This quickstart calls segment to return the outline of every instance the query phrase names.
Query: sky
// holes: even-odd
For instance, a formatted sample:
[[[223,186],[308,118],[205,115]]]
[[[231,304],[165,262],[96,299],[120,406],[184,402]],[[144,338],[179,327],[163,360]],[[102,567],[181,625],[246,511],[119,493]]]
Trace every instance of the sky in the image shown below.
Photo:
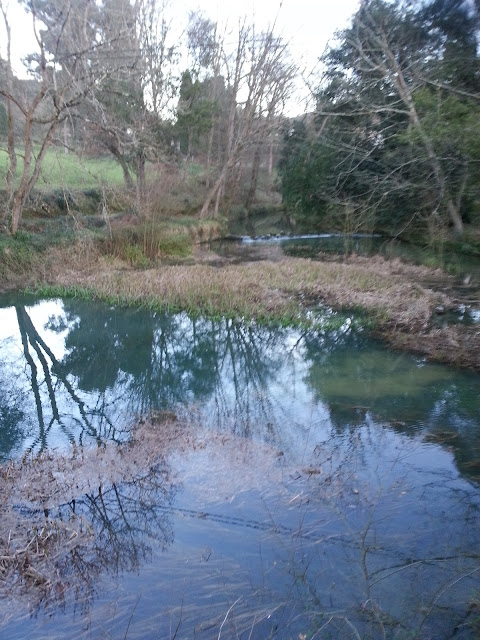
[[[171,0],[171,9],[174,19],[186,24],[186,16],[189,11],[200,10],[209,18],[221,22],[227,21],[234,27],[239,17],[246,16],[261,28],[272,24],[275,20],[275,32],[287,41],[294,59],[306,76],[313,70],[319,57],[324,51],[328,43],[334,36],[335,30],[344,28],[358,7],[360,0]],[[14,59],[19,60],[32,50],[29,22],[16,0],[2,0],[11,17],[13,41],[13,51]],[[299,81],[296,102],[300,103],[308,95],[305,88]],[[4,47],[4,35],[0,28],[0,55],[5,56]],[[20,62],[16,62],[15,70],[19,76],[23,75]],[[299,112],[303,111],[298,103]],[[295,110],[295,104],[289,108]]]
[[[335,32],[347,26],[350,19],[358,8],[361,0],[223,0],[179,0],[178,5],[185,7],[185,11],[200,9],[210,18],[220,20],[227,20],[234,26],[239,17],[248,16],[260,27],[275,24],[275,32],[287,41],[293,57],[300,69],[304,78],[308,77],[317,66],[318,59],[323,53],[329,42],[333,40]],[[309,95],[305,82],[299,79],[295,97],[287,107],[288,115],[296,115],[305,111],[305,104]]]
[[[290,42],[296,56],[318,57],[323,51],[328,41],[333,35],[336,29],[344,27],[359,5],[359,0],[243,0],[237,1],[227,0],[223,2],[216,0],[183,0],[180,4],[188,10],[200,9],[207,15],[213,19],[217,18],[234,22],[237,17],[245,15],[254,18],[255,24],[266,25],[276,22],[276,32]]]

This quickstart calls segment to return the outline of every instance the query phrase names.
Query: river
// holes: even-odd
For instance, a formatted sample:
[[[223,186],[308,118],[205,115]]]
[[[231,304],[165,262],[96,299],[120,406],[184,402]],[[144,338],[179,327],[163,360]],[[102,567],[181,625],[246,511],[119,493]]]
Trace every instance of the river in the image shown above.
[[[156,313],[72,300],[43,300],[5,295],[0,301],[0,456],[4,463],[47,451],[62,453],[75,446],[88,448],[129,441],[132,424],[149,415],[173,415],[201,437],[180,439],[156,465],[116,484],[74,496],[74,503],[62,503],[47,515],[65,522],[83,517],[93,534],[93,540],[62,556],[56,589],[34,602],[28,591],[5,595],[0,606],[0,637],[11,638],[271,638],[476,638],[479,632],[480,546],[480,376],[393,351],[370,339],[346,317],[339,329],[322,333]],[[18,518],[26,517],[19,504]]]

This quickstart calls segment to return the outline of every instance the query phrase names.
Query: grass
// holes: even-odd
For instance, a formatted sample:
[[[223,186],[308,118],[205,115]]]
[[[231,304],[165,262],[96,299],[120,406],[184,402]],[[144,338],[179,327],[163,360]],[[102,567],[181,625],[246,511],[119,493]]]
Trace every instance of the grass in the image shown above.
[[[49,233],[39,234],[33,233],[23,230],[18,231],[14,236],[0,235],[0,291],[2,284],[8,283],[10,289],[15,288],[32,279],[33,281],[44,271],[45,263],[45,253],[53,247],[64,246],[76,241],[76,236],[70,232],[65,232],[57,228]]]
[[[113,230],[111,238],[106,243],[108,253],[114,256],[127,261],[130,265],[144,268],[150,264],[152,260],[168,256],[175,256],[179,258],[184,258],[192,254],[193,246],[193,239],[185,225],[178,225],[166,222],[158,223],[143,222],[145,223],[124,225]]]
[[[136,191],[125,188],[123,173],[119,165],[112,156],[90,157],[72,152],[65,154],[63,148],[50,147],[43,161],[41,172],[24,212],[24,219],[30,216],[51,218],[72,213],[101,213],[104,200],[109,213],[137,210]],[[185,215],[196,216],[201,208],[207,191],[203,166],[195,164],[184,166],[172,159],[170,163],[158,164],[146,163],[146,189],[141,213],[158,221],[174,215],[180,216]],[[8,155],[5,148],[0,148],[0,187],[5,184],[8,161]],[[19,151],[16,181],[18,185],[23,169],[23,158]]]
[[[120,166],[110,157],[98,157],[94,158],[82,157],[74,153],[65,154],[63,150],[51,147],[47,152],[42,165],[41,173],[36,185],[36,190],[45,191],[66,188],[72,190],[94,188],[104,185],[114,186],[123,184],[123,176]],[[4,149],[0,149],[0,183],[5,183],[8,155]],[[19,154],[16,175],[16,180],[19,181],[23,166],[23,158]]]
[[[178,217],[156,221],[147,219],[142,222],[113,224],[110,237],[103,242],[103,253],[127,261],[130,266],[144,269],[163,259],[173,258],[177,260],[184,260],[192,256],[195,244],[221,236],[223,225],[221,221]]]
[[[367,312],[373,321],[384,326],[393,323],[397,326],[419,327],[427,322],[434,308],[444,297],[423,288],[403,274],[385,273],[384,261],[350,264],[313,262],[299,258],[290,258],[275,262],[256,262],[238,265],[227,264],[220,268],[207,264],[177,265],[163,265],[161,269],[145,269],[140,276],[137,269],[126,268],[125,261],[115,264],[99,255],[95,261],[86,264],[81,254],[72,252],[67,255],[61,249],[52,251],[49,257],[48,277],[44,283],[38,281],[40,295],[95,297],[117,304],[138,305],[175,311],[186,310],[192,313],[213,316],[241,317],[250,320],[295,325],[310,325],[315,322],[308,310],[324,301],[338,309],[359,308]]]
[[[26,208],[25,214],[53,217],[68,214],[72,211],[83,213],[101,213],[104,198],[110,211],[134,210],[137,206],[135,194],[126,192],[122,169],[112,156],[91,157],[73,152],[65,153],[63,147],[50,147],[43,161],[41,172]],[[183,164],[173,157],[168,163],[146,163],[146,173],[145,214],[158,220],[174,215],[197,216],[203,204],[207,191],[205,167],[198,163]],[[277,228],[277,222],[283,216],[278,193],[273,187],[273,180],[271,176],[262,175],[259,182],[255,209],[257,213],[272,209],[272,219],[266,226],[262,226],[261,233],[267,233]],[[0,185],[5,184],[8,161],[6,148],[0,148]],[[17,185],[23,170],[23,158],[19,149],[16,176]],[[242,192],[237,195],[237,204],[247,196]],[[253,214],[257,225],[261,216]]]
[[[49,249],[58,250],[58,255],[68,254],[71,250],[80,269],[102,256],[107,261],[118,260],[135,269],[146,269],[156,266],[159,262],[169,260],[184,261],[191,260],[195,244],[219,237],[224,226],[221,220],[202,220],[190,217],[166,218],[160,221],[140,220],[135,216],[113,216],[107,225],[99,216],[77,214],[48,218],[26,217],[20,230],[13,236],[0,234],[0,289],[14,289],[35,283],[44,278],[50,259],[45,256]]]

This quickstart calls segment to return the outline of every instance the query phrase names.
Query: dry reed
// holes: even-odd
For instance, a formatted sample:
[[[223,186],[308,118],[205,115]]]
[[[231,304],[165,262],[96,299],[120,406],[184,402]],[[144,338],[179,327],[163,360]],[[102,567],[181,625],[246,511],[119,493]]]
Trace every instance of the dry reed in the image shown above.
[[[353,256],[343,261],[313,261],[301,258],[279,258],[233,265],[226,260],[216,259],[214,263],[198,260],[193,264],[159,264],[155,268],[135,269],[125,261],[103,255],[93,243],[85,242],[67,251],[63,248],[54,248],[47,252],[41,265],[25,277],[24,283],[46,295],[70,295],[103,299],[121,305],[141,305],[152,308],[213,316],[239,317],[244,319],[295,325],[312,325],[312,317],[309,311],[319,305],[327,305],[336,309],[360,310],[367,313],[380,335],[394,346],[422,353],[436,359],[480,370],[480,331],[459,326],[449,326],[447,340],[432,329],[431,319],[437,308],[452,309],[459,303],[454,298],[425,284],[434,281],[445,284],[449,277],[430,268],[405,264],[398,260],[386,260],[382,257],[364,258]]]

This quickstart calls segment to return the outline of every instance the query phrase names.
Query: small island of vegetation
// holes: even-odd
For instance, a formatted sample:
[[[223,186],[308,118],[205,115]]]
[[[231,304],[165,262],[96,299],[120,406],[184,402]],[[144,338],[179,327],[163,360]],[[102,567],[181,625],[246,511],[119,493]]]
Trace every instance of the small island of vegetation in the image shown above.
[[[308,80],[308,106],[297,98],[304,72],[273,23],[262,28],[245,18],[227,26],[196,10],[181,25],[172,5],[162,0],[18,0],[31,23],[31,53],[21,62],[15,57],[16,19],[11,3],[0,0],[0,595],[0,630],[11,637],[118,638],[405,638],[474,639],[480,633],[478,596],[480,299],[480,3],[467,0],[362,0],[347,27],[337,33]],[[343,251],[311,243],[314,236],[338,239]],[[371,239],[371,249],[364,253],[358,239]]]
[[[302,299],[368,311],[377,332],[392,344],[479,370],[479,332],[476,327],[433,325],[436,311],[477,304],[477,291],[452,277],[396,261],[350,257],[329,261],[292,258],[241,265],[207,265],[213,254],[197,248],[241,228],[246,235],[261,226],[285,233],[378,233],[430,248],[440,269],[445,253],[480,255],[479,136],[477,14],[467,3],[439,0],[420,6],[366,2],[321,59],[323,72],[312,91],[313,109],[295,119],[285,115],[286,101],[292,98],[297,72],[286,43],[270,28],[260,31],[246,21],[226,37],[215,22],[200,13],[192,14],[182,43],[173,31],[164,6],[110,2],[100,10],[87,4],[69,5],[64,22],[61,2],[31,5],[38,48],[28,59],[28,79],[16,76],[8,11],[2,6],[6,58],[0,64],[0,174],[2,185],[0,252],[1,290],[30,288],[65,295],[91,295],[130,304],[138,303],[219,315],[226,314],[286,323],[302,319]]]

